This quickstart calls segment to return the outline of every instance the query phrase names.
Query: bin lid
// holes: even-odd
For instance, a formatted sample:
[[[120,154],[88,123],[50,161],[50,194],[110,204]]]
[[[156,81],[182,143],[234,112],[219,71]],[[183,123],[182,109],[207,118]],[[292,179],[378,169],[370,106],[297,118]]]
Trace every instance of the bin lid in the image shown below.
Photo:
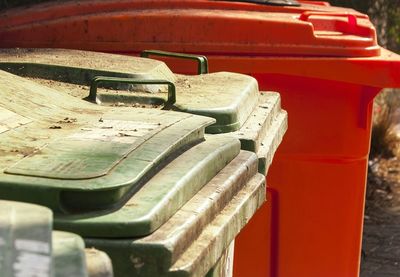
[[[46,277],[52,276],[51,269],[52,265],[51,256],[51,250],[52,212],[47,208],[36,205],[12,201],[0,200],[0,276],[15,276],[34,275]],[[26,262],[34,259],[34,263]]]
[[[255,152],[259,158],[259,172],[265,175],[272,161],[274,154],[282,140],[288,126],[287,112],[281,109],[281,101],[279,93],[269,91],[260,94],[258,103],[256,107],[252,112],[245,124],[238,130],[230,134],[236,136],[241,142],[241,149]]]
[[[152,109],[114,108],[95,105],[0,70],[0,86],[2,93],[0,101],[0,142],[0,198],[10,199],[42,204],[51,208],[56,212],[73,213],[104,209],[117,204],[128,193],[132,193],[140,187],[142,183],[181,151],[203,139],[204,128],[215,121],[210,118],[182,113]]]
[[[209,225],[204,228],[199,236],[172,266],[169,270],[169,276],[205,276],[210,269],[219,261],[219,259],[229,247],[235,238],[265,201],[265,176],[258,174],[249,181],[246,185],[224,208],[213,220]]]
[[[103,249],[115,260],[119,261],[114,268],[116,275],[130,275],[141,274],[145,276],[171,276],[167,272],[172,270],[176,271],[178,262],[184,266],[177,268],[184,271],[191,265],[185,262],[196,257],[195,252],[191,249],[196,249],[198,259],[193,264],[190,270],[195,270],[197,274],[188,274],[183,276],[205,276],[206,271],[211,268],[226,247],[245,225],[265,199],[265,176],[256,173],[257,166],[255,154],[243,150],[239,155],[163,225],[153,233],[143,238],[122,238],[117,240],[109,238],[85,238],[86,244]],[[139,267],[127,266],[128,261],[143,265]]]
[[[257,159],[254,153],[242,151],[238,156],[189,201],[162,226],[156,231],[150,235],[136,240],[131,244],[131,249],[137,259],[152,261],[148,264],[156,264],[163,271],[168,271],[172,265],[176,263],[180,256],[194,243],[201,233],[213,220],[217,216],[221,214],[224,209],[237,194],[245,188],[247,184],[253,180],[257,174]],[[147,266],[144,270],[150,270]]]
[[[87,269],[86,265],[85,248],[84,242],[82,238],[76,234],[58,231],[53,231],[52,235],[53,243],[52,247],[53,251],[52,255],[54,276],[59,277],[88,277]]]
[[[160,79],[175,82],[176,78],[169,68],[163,62],[151,59],[131,58],[121,55],[113,55],[110,60],[110,54],[97,52],[59,49],[42,49],[38,48],[34,49],[14,48],[16,49],[0,49],[1,69],[20,76],[30,77],[38,80],[43,79],[63,82],[80,85],[88,85],[95,76],[103,76],[142,79]],[[150,92],[157,92],[160,87],[148,86],[141,86],[142,90]],[[51,82],[44,82],[44,84],[51,85]]]
[[[377,41],[375,29],[367,16],[353,10],[325,5],[318,2],[313,5],[311,1],[298,1],[301,6],[276,6],[257,3],[244,3],[240,1],[213,1],[209,0],[189,1],[151,1],[151,5],[146,1],[117,1],[109,0],[100,2],[80,1],[80,5],[76,5],[76,1],[68,1],[34,6],[30,9],[5,11],[0,20],[0,35],[3,47],[55,47],[87,49],[101,51],[138,52],[144,49],[153,48],[179,52],[198,52],[210,54],[233,55],[237,54],[262,56],[274,55],[369,57],[379,55],[380,51]],[[158,26],[169,26],[161,30]]]
[[[241,128],[257,105],[259,94],[257,81],[252,77],[241,74],[226,72],[213,73],[191,76],[177,75],[176,88],[176,103],[169,108],[178,111],[211,117],[216,119],[216,123],[206,128],[206,133],[225,133],[235,131]],[[148,102],[149,96],[142,93],[135,92],[136,88],[131,88],[130,91],[118,92],[108,90],[97,94],[97,101],[105,105],[135,105]],[[151,95],[152,100],[156,103],[161,103],[165,102],[167,91],[161,89],[160,93]]]
[[[226,1],[239,2],[243,2],[256,3],[268,5],[287,6],[298,6],[300,5],[298,1],[294,0],[224,0]],[[49,2],[52,0],[18,0],[20,1],[6,2],[1,2],[0,5],[0,10],[3,9],[8,9],[16,7],[25,6],[45,2]],[[68,0],[63,0],[66,1]]]
[[[164,63],[150,59],[72,50],[28,49],[7,49],[0,51],[0,68],[18,75],[31,77],[36,81],[53,88],[62,88],[70,94],[84,98],[89,95],[89,86],[94,76],[121,77],[147,81],[154,80],[155,85],[145,85],[123,86],[123,81],[117,82],[116,78],[112,83],[117,84],[126,91],[107,90],[98,92],[96,100],[100,103],[116,106],[135,106],[139,103],[149,103],[156,107],[160,107],[167,100],[167,90],[159,83],[164,80],[174,84],[176,91],[176,103],[170,109],[216,118],[216,123],[205,130],[210,133],[223,133],[237,130],[243,125],[257,105],[258,97],[258,85],[256,79],[245,75],[227,72],[222,72],[192,76],[182,75],[174,75]],[[80,84],[72,87],[70,83]],[[50,83],[47,79],[54,80]]]
[[[148,235],[157,229],[163,224],[233,159],[239,154],[240,144],[236,138],[225,137],[210,137],[205,141],[189,149],[167,165],[153,177],[119,209],[111,212],[81,215],[64,215],[56,217],[55,224],[58,229],[74,232],[87,237],[138,237]]]

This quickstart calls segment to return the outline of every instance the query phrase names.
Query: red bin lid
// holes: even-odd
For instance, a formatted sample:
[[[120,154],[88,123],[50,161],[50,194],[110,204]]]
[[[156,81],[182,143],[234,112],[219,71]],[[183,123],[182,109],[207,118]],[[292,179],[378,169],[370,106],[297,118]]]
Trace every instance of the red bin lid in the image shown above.
[[[75,1],[53,2],[6,10],[0,13],[0,47],[57,47],[119,52],[137,52],[141,50],[155,47],[165,50],[187,52],[201,52],[207,54],[217,54],[266,56],[270,55],[291,56],[373,57],[381,54],[377,42],[375,29],[367,16],[350,9],[332,7],[325,2],[284,0],[264,1],[259,0],[233,1],[189,0],[159,0],[137,1],[127,0],[115,1],[111,0],[93,1]],[[294,5],[276,5],[276,2],[289,2]]]

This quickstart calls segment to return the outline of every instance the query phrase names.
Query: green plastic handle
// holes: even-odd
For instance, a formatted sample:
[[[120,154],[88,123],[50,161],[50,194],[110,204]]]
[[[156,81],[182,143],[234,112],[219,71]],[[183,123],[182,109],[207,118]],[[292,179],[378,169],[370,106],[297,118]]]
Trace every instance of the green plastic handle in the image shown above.
[[[155,56],[171,57],[185,59],[196,60],[198,63],[198,74],[206,74],[209,72],[208,65],[208,60],[206,56],[197,55],[191,54],[186,54],[170,52],[155,50],[145,50],[141,52],[140,56],[143,57],[148,58],[150,55]]]
[[[102,76],[97,76],[92,79],[90,87],[90,92],[88,98],[91,101],[96,102],[97,96],[97,90],[98,84],[102,82],[111,83],[137,84],[148,85],[168,85],[168,98],[165,106],[174,104],[176,101],[176,89],[175,84],[171,82],[166,80],[141,80],[129,78],[108,77]]]

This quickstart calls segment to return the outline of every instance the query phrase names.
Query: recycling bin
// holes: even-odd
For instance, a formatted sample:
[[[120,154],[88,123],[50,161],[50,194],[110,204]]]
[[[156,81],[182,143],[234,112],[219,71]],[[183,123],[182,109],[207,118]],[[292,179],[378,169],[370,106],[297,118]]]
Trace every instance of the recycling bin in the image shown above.
[[[82,277],[88,277],[87,270],[85,255],[85,250],[84,252],[85,245],[82,238],[79,236],[71,233],[56,231],[52,232],[52,257],[54,265],[54,276],[65,277],[71,276]]]
[[[69,276],[80,277],[113,277],[112,266],[107,255],[104,253],[95,249],[90,249],[91,256],[96,257],[96,259],[90,257],[86,263],[85,245],[81,237],[75,234],[57,231],[53,231],[53,215],[50,209],[42,206],[20,202],[0,200],[0,223],[0,250],[1,264],[0,269],[1,276],[13,277],[22,276],[65,277]],[[92,268],[95,266],[104,268],[100,271]]]
[[[76,234],[60,231],[52,231],[52,251],[53,273],[54,277],[68,277],[72,276],[77,277],[113,277],[113,270],[111,261],[107,254],[94,248],[85,248],[85,244],[82,238]]]
[[[88,245],[92,245],[107,252],[113,260],[117,276],[157,276],[161,275],[174,276],[203,276],[216,264],[223,252],[256,209],[264,200],[265,194],[264,179],[261,174],[251,175],[257,173],[257,160],[254,154],[243,152],[207,184],[163,225],[153,233],[143,237],[129,238],[128,233],[119,239],[113,239],[115,232],[111,232],[107,234],[96,234],[86,240]],[[61,224],[68,225],[76,231],[85,230],[84,223],[89,224],[89,220],[75,227],[64,220]],[[132,198],[120,213],[121,222],[129,207],[129,204],[133,205],[137,202]],[[96,218],[96,222],[102,220],[104,224],[111,219],[104,218]],[[132,232],[136,228],[124,228],[126,232]]]
[[[103,105],[118,107],[141,107],[153,109],[173,110],[188,113],[213,117],[217,122],[205,128],[205,133],[216,134],[227,134],[239,138],[241,142],[241,149],[257,153],[259,160],[259,172],[265,174],[272,160],[273,154],[281,141],[287,126],[287,113],[281,109],[279,94],[274,92],[259,92],[256,80],[249,76],[228,72],[219,72],[207,75],[208,62],[197,55],[178,55],[178,57],[200,61],[199,65],[200,75],[192,76],[175,74],[163,63],[156,60],[92,52],[60,49],[2,49],[0,53],[0,69],[35,81],[44,85],[64,92],[70,95]],[[145,54],[170,55],[171,53],[149,51]],[[100,89],[102,85],[112,86],[105,89]]]
[[[218,119],[187,113],[168,111],[170,100],[180,95],[173,92],[174,83],[161,83],[168,87],[162,109],[98,105],[70,95],[64,91],[54,89],[54,83],[44,87],[36,78],[20,77],[0,70],[1,88],[4,96],[0,102],[3,130],[1,134],[2,150],[6,155],[0,157],[0,163],[4,169],[0,174],[0,198],[25,201],[44,205],[51,208],[55,215],[54,228],[82,235],[86,244],[106,252],[112,260],[115,276],[203,276],[215,270],[223,261],[236,236],[265,200],[265,176],[258,172],[258,155],[241,149],[241,144],[236,135],[204,135],[207,127],[218,123]],[[269,124],[266,131],[271,141],[279,141],[285,130],[284,125]],[[276,149],[276,145],[272,145],[264,155],[271,157]],[[71,247],[79,248],[79,240],[70,239]],[[268,109],[274,118],[280,109]],[[75,76],[83,76],[89,70],[80,68],[81,72]],[[255,87],[253,78],[244,78],[250,81],[250,87]],[[143,81],[140,85],[154,85]],[[257,97],[259,91],[250,90]],[[267,168],[271,162],[270,158],[266,160]],[[130,77],[127,84],[135,83]],[[59,65],[51,68],[58,71]]]
[[[358,276],[359,270],[367,163],[370,143],[372,104],[373,97],[384,87],[400,87],[400,57],[380,47],[377,43],[375,31],[367,16],[353,10],[334,7],[325,2],[303,1],[246,1],[158,1],[81,1],[79,6],[72,2],[36,6],[26,10],[6,11],[0,22],[3,30],[0,34],[2,47],[61,47],[138,55],[144,48],[187,53],[199,53],[208,56],[211,71],[225,70],[249,74],[257,79],[261,90],[280,91],[283,107],[291,114],[290,128],[268,174],[269,200],[240,234],[235,243],[235,276]],[[170,58],[167,63],[176,71],[186,73],[194,71],[193,65]],[[247,254],[257,248],[257,256]]]
[[[0,276],[38,276],[49,277],[53,276],[52,267],[52,248],[51,250],[52,241],[51,237],[52,231],[52,213],[49,209],[40,206],[9,201],[0,200]]]
[[[4,94],[0,109],[4,128],[2,134],[2,151],[7,154],[0,157],[3,171],[0,178],[0,198],[40,204],[50,208],[57,214],[74,214],[113,207],[122,201],[126,192],[132,193],[140,187],[142,182],[151,175],[153,171],[186,147],[203,139],[204,128],[214,122],[212,118],[152,109],[116,109],[94,105],[73,97],[55,92],[50,89],[1,71],[2,82],[1,86]],[[221,163],[237,154],[239,150],[221,159]],[[17,137],[20,131],[19,126],[23,126],[24,136]],[[34,97],[26,99],[30,92]],[[215,171],[221,169],[215,164]]]

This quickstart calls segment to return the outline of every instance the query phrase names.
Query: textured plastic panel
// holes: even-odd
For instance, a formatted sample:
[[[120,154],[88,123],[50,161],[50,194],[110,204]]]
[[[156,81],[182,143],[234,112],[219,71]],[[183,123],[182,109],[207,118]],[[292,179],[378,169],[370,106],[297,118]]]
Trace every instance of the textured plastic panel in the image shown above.
[[[153,232],[163,224],[181,207],[191,198],[233,159],[237,156],[240,150],[240,144],[237,139],[226,137],[210,137],[205,141],[193,147],[182,154],[162,169],[153,177],[119,209],[108,213],[90,214],[79,216],[61,216],[56,218],[55,226],[60,229],[78,233],[86,237],[112,237],[116,238],[145,236]]]
[[[65,232],[55,231],[52,233],[53,239],[53,250],[52,257],[54,265],[54,277],[89,277],[87,273],[86,264],[85,252],[84,250],[85,246],[83,241],[81,237],[75,234]]]
[[[149,236],[136,239],[87,239],[88,244],[107,252],[113,261],[115,272],[123,276],[133,274],[140,276],[152,276],[165,274],[181,257],[186,256],[186,252],[202,235],[206,229],[213,229],[210,225],[219,216],[226,218],[224,211],[229,206],[234,210],[240,221],[238,225],[229,220],[227,226],[233,227],[228,239],[223,235],[219,236],[225,248],[225,243],[230,243],[238,226],[243,226],[252,215],[256,209],[265,199],[264,177],[257,173],[257,159],[254,153],[243,151],[206,185],[162,226]],[[245,215],[238,211],[243,208],[238,202],[233,204],[234,199],[246,200],[248,204]],[[205,263],[199,270],[203,270],[211,265]],[[128,262],[129,260],[138,266],[131,266]],[[215,264],[211,260],[217,257],[213,256],[209,262]],[[209,247],[212,252],[213,247]]]
[[[52,212],[47,208],[35,205],[24,203],[10,201],[0,200],[0,276],[35,276],[52,277],[52,261],[51,259],[52,251],[51,247],[52,243],[51,235],[52,227]]]
[[[215,118],[217,122],[213,126],[207,127],[207,132],[218,133],[236,131],[242,126],[256,106],[258,98],[258,85],[254,78],[244,75],[226,72],[222,72],[195,76],[173,75],[164,63],[149,59],[108,54],[70,50],[34,49],[8,49],[0,51],[0,68],[18,75],[32,78],[36,81],[55,89],[60,89],[72,95],[86,98],[89,94],[89,88],[92,78],[96,76],[122,77],[140,80],[165,80],[174,83],[176,88],[176,103],[171,109]],[[116,106],[139,106],[150,103],[156,106],[166,101],[166,91],[163,85],[126,85],[122,83],[108,85],[115,90],[98,91],[96,102]]]
[[[21,124],[7,125],[8,131],[0,133],[0,165],[3,170],[0,174],[0,198],[24,201],[46,205],[57,212],[73,213],[108,208],[118,203],[139,188],[143,182],[156,172],[158,167],[163,166],[181,151],[188,148],[203,139],[204,128],[215,121],[209,118],[167,111],[143,109],[101,107],[56,91],[8,73],[0,72],[2,96],[0,106],[6,115],[2,122],[7,122],[8,114],[20,119]]]

